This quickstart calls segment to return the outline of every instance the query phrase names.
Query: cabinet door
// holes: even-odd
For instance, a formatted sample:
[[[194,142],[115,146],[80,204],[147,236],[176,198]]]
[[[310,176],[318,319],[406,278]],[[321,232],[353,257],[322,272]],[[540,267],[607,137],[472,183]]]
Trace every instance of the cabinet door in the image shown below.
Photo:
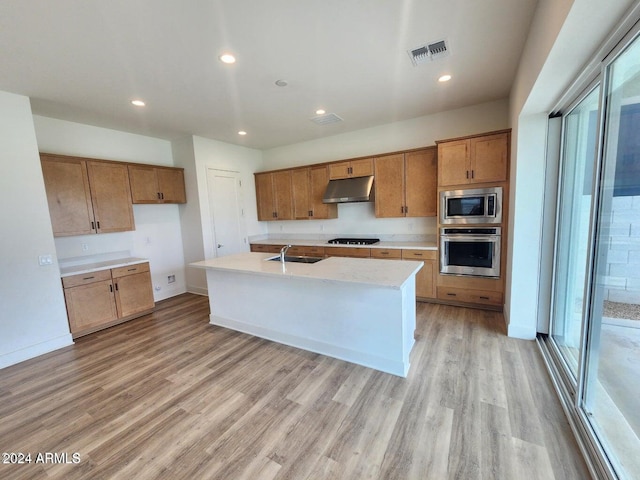
[[[424,266],[416,275],[416,296],[423,298],[437,298],[437,293],[436,286],[437,281],[438,269],[437,251],[433,250],[424,250],[402,249],[402,260],[415,260],[424,262]]]
[[[114,278],[115,297],[118,315],[120,317],[124,317],[152,309],[154,305],[150,272],[145,272]]]
[[[312,217],[314,219],[328,219],[337,218],[337,204],[326,204],[322,201],[326,190],[329,179],[329,174],[328,167],[324,166],[320,167],[310,168],[310,198]]]
[[[461,140],[442,143],[438,144],[438,186],[460,185],[469,183],[469,140]]]
[[[272,174],[268,173],[260,173],[255,174],[258,220],[261,221],[271,221],[275,219],[274,193],[273,192]]]
[[[431,148],[420,151],[410,152],[405,154],[405,216],[410,217],[419,217],[436,216],[437,208],[437,152],[435,148]]]
[[[110,322],[118,318],[114,297],[114,293],[111,279],[65,289],[64,292],[66,302],[70,327],[72,333],[76,333],[91,328],[98,327],[103,324]]]
[[[156,172],[156,168],[134,165],[129,165],[128,168],[132,199],[133,204],[151,204],[160,202],[160,190],[158,184]]]
[[[155,168],[156,172],[159,190],[161,195],[161,199],[163,203],[186,203],[186,197],[184,177],[184,173],[182,169],[174,168]]]
[[[437,270],[436,261],[432,260],[425,260],[423,268],[418,273],[416,276],[416,296],[424,298],[436,298],[436,283],[434,279],[434,274]]]
[[[45,155],[41,155],[41,164],[54,236],[60,236],[79,235],[95,233],[95,226],[92,207],[90,188],[87,173],[86,161],[79,159],[67,158],[63,160],[51,159]]]
[[[375,213],[376,217],[405,217],[405,203],[404,192],[405,188],[404,179],[404,153],[375,158]]]
[[[87,167],[94,215],[98,233],[129,231],[135,229],[134,223],[129,179],[127,165],[104,162],[87,161]]]
[[[372,158],[363,159],[351,161],[351,172],[350,176],[353,177],[369,176],[374,174],[374,162]]]
[[[308,219],[311,215],[311,211],[310,200],[311,196],[310,185],[310,173],[308,168],[296,169],[291,172],[293,206],[293,215],[295,219]]]
[[[350,162],[340,162],[338,163],[334,163],[329,165],[329,175],[330,179],[339,179],[348,178],[350,175],[350,170],[351,166]]]
[[[476,183],[495,182],[507,181],[508,149],[508,143],[509,135],[505,133],[470,139],[470,151],[471,165],[470,163],[472,181]]]
[[[293,195],[292,188],[291,171],[283,171],[273,173],[273,178],[274,196],[276,211],[276,220],[290,220],[294,218],[293,213]]]

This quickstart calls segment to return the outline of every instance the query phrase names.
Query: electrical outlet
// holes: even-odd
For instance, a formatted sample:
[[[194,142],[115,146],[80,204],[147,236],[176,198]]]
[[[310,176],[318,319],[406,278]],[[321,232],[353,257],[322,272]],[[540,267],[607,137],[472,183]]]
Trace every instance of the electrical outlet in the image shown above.
[[[44,255],[41,255],[38,257],[39,261],[39,265],[42,266],[52,265],[53,264],[53,260],[52,255],[48,254]]]
[[[88,251],[89,249],[89,245],[86,243],[82,243],[81,245],[82,251]]]
[[[168,284],[175,283],[175,275],[170,275],[166,278],[168,279]]]

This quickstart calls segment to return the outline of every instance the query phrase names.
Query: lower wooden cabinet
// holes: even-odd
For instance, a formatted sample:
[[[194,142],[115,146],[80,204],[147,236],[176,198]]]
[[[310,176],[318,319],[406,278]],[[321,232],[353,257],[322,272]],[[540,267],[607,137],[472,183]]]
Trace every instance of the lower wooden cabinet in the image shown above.
[[[325,247],[325,255],[329,257],[333,256],[338,257],[368,258],[370,258],[371,254],[371,248],[349,247]]]
[[[438,254],[436,250],[402,249],[402,260],[416,260],[424,262],[424,267],[416,274],[416,297],[419,299],[436,299],[436,281],[438,273],[438,267],[437,258]]]
[[[260,244],[250,244],[250,252],[269,253],[279,253],[283,245]]]
[[[102,270],[95,272],[70,276],[62,279],[70,329],[74,338],[126,321],[151,312],[155,306],[150,273],[148,262],[124,267]]]
[[[455,302],[501,307],[503,298],[503,293],[494,291],[474,290],[450,287],[438,287],[437,291],[439,300],[450,302]]]

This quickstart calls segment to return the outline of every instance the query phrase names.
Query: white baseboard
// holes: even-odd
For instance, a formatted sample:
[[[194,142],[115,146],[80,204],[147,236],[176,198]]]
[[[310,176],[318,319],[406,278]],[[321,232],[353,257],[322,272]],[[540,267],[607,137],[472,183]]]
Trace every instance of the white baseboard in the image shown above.
[[[511,323],[507,326],[508,330],[508,336],[510,337],[527,340],[535,340],[537,333],[535,329],[530,327],[519,325],[515,325]]]
[[[21,362],[53,351],[62,348],[72,345],[74,344],[71,334],[67,334],[62,336],[12,352],[0,355],[0,369],[16,364]]]
[[[269,340],[286,345],[329,356],[335,358],[364,366],[402,377],[407,377],[410,365],[377,356],[367,353],[344,348],[324,342],[285,333],[267,328],[213,315],[210,315],[210,324],[221,326]]]
[[[187,292],[195,294],[204,296],[208,296],[208,291],[207,287],[203,287],[187,286]]]

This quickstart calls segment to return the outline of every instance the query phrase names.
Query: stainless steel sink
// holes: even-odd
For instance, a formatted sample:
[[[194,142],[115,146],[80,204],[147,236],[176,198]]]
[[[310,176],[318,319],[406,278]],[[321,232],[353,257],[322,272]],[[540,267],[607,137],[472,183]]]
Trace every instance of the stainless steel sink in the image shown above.
[[[316,263],[324,259],[323,257],[298,256],[288,256],[288,255],[284,257],[285,262],[303,263],[307,263],[311,264]],[[281,261],[280,255],[266,259],[269,261]]]

